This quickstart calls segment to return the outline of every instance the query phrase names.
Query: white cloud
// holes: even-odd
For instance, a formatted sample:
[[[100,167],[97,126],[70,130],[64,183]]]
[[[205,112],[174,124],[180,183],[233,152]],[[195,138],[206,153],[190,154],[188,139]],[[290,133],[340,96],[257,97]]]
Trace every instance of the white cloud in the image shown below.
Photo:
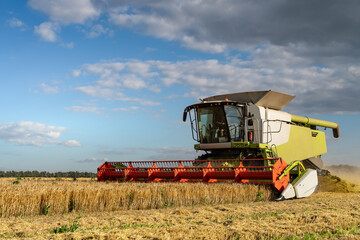
[[[111,100],[124,101],[136,103],[145,106],[158,106],[162,104],[160,103],[155,101],[149,100],[133,97],[128,97],[123,94],[119,89],[94,85],[96,86],[87,86],[79,87],[74,90],[76,90],[85,94],[92,97],[100,98],[108,100]]]
[[[126,89],[139,90],[143,88],[146,88],[147,86],[144,80],[134,74],[121,74],[121,75],[116,73],[112,74],[109,71],[105,76],[105,77],[97,81],[97,84],[104,87],[114,87]]]
[[[163,105],[159,102],[154,101],[150,100],[138,99],[133,99],[134,102],[138,102],[138,104],[145,106],[158,106]]]
[[[111,34],[112,30],[104,27],[100,21],[93,23],[89,20],[97,20],[102,15],[107,20],[121,27],[166,40],[178,42],[187,48],[214,53],[219,53],[234,49],[243,51],[267,43],[288,48],[288,51],[321,59],[322,61],[331,62],[337,59],[341,61],[356,62],[353,58],[359,59],[359,41],[360,34],[358,27],[360,22],[358,15],[360,8],[357,1],[352,1],[347,4],[340,4],[335,1],[319,0],[319,3],[315,5],[308,1],[296,4],[286,1],[267,2],[255,1],[241,1],[231,0],[227,1],[211,0],[206,1],[180,0],[135,1],[127,0],[118,1],[98,0],[29,0],[29,6],[46,14],[50,21],[62,24],[84,24],[91,29],[87,37],[96,37],[102,34]]]
[[[74,140],[69,140],[62,142],[61,145],[68,147],[80,147],[81,145],[78,141]]]
[[[58,127],[36,122],[24,121],[19,122],[4,122],[0,123],[0,139],[6,141],[16,143],[22,145],[26,145],[41,146],[45,144],[55,144],[70,147],[70,146],[74,147],[81,145],[76,140],[72,140],[64,141],[57,140],[60,136],[62,132],[67,129],[63,127]]]
[[[356,103],[355,106],[360,106],[360,101],[356,99],[356,92],[360,90],[357,81],[360,65],[354,64],[319,66],[312,60],[306,57],[297,55],[288,51],[288,48],[267,44],[249,52],[248,59],[236,58],[229,58],[226,63],[215,59],[205,60],[196,60],[172,62],[162,61],[142,61],[138,60],[120,61],[110,61],[83,65],[82,69],[83,73],[100,78],[91,88],[92,91],[84,92],[89,95],[109,99],[135,102],[142,105],[158,105],[158,102],[148,101],[139,98],[129,97],[124,94],[115,97],[114,92],[122,92],[127,89],[138,89],[147,90],[149,94],[154,93],[154,85],[159,91],[164,87],[170,87],[177,84],[187,91],[181,95],[197,99],[208,96],[219,94],[244,91],[263,90],[270,89],[299,96],[288,106],[293,110],[300,112],[317,113],[360,112],[360,107],[353,107],[347,103],[351,102]],[[125,85],[124,79],[132,79],[134,86]],[[107,91],[110,93],[105,96],[101,91]],[[341,96],[343,100],[339,101],[335,96]],[[122,67],[116,68],[112,67],[117,65]],[[126,78],[129,76],[137,76],[133,78]]]
[[[184,46],[190,49],[198,50],[200,51],[214,53],[221,53],[225,51],[227,46],[225,45],[227,44],[215,44],[205,40],[200,41],[192,36],[183,36],[180,40],[182,41]]]
[[[44,22],[39,25],[34,27],[34,32],[42,38],[42,40],[50,42],[55,42],[57,41],[57,37],[56,32],[60,30],[60,28],[58,24],[51,22]]]
[[[348,70],[349,72],[350,73],[355,76],[358,77],[360,76],[360,66],[356,66],[353,65],[349,66]]]
[[[101,13],[100,9],[95,6],[91,0],[75,0],[77,1],[69,0],[30,0],[28,3],[29,6],[34,9],[42,12],[49,16],[50,20],[39,25],[34,27],[34,32],[41,37],[42,40],[50,42],[56,42],[58,39],[57,33],[60,31],[61,26],[72,24],[84,24],[87,20],[91,20],[95,19],[99,17]],[[95,37],[102,34],[109,33],[109,34],[113,32],[109,29],[104,28],[99,24],[92,27],[91,31],[88,36],[91,37]],[[70,49],[74,47],[74,42],[68,43],[61,43],[60,46]]]
[[[82,160],[76,162],[80,163],[97,163],[101,162],[102,163],[110,160],[107,158],[99,158],[101,159],[97,158],[89,158]]]
[[[93,19],[97,18],[100,14],[100,9],[93,5],[92,0],[75,0],[77,1],[71,0],[30,0],[28,3],[31,8],[41,11],[48,15],[53,21],[59,22],[64,24],[77,23],[83,23],[89,19]]]
[[[15,18],[12,18],[7,21],[9,25],[9,26],[14,27],[20,27],[24,26],[24,23],[20,20],[14,17]]]
[[[50,86],[44,83],[43,82],[40,86],[43,92],[50,94],[54,94],[58,93],[58,87],[56,86]]]
[[[149,14],[126,14],[122,13],[118,14],[112,13],[109,18],[116,24],[120,26],[129,28],[130,27],[134,28],[136,27],[142,30],[147,34],[155,35],[155,36],[167,39],[168,40],[172,40],[176,38],[176,34],[179,30],[180,24],[174,23],[172,19],[166,19],[162,17]]]
[[[156,93],[160,93],[162,91],[161,87],[157,84],[155,85],[150,85],[146,88],[150,91]]]
[[[84,64],[81,69],[73,70],[73,76],[77,77],[81,75],[86,76],[94,75],[100,78],[94,82],[94,85],[77,87],[76,90],[81,92],[89,96],[111,100],[134,102],[141,105],[152,106],[162,105],[160,103],[152,100],[138,98],[136,97],[129,97],[124,94],[124,91],[129,90],[140,91],[138,90],[148,89],[149,91],[157,93],[161,91],[161,88],[156,84],[149,82],[150,81],[156,81],[152,79],[159,74],[151,69],[153,65],[151,62],[132,61],[126,62],[112,62],[110,61],[93,64]]]
[[[137,110],[140,108],[137,106],[133,106],[129,107],[117,108],[112,109],[112,111],[122,111],[124,112]]]
[[[108,28],[106,28],[100,24],[95,24],[97,25],[92,26],[89,32],[86,33],[86,36],[89,38],[95,38],[100,36],[101,35],[110,34],[110,35],[114,32]]]
[[[154,36],[168,40],[173,41],[173,40],[181,42],[188,48],[202,51],[207,52],[218,53],[223,52],[226,48],[226,44],[216,43],[212,43],[206,40],[200,40],[192,36],[187,33],[188,29],[192,28],[193,21],[194,17],[185,18],[179,14],[174,14],[171,18],[169,15],[165,15],[160,16],[153,13],[145,13],[127,14],[122,12],[120,13],[110,13],[110,20],[116,24],[122,27],[139,29],[145,33],[145,34]]]
[[[133,74],[128,74],[130,75],[125,75],[121,77],[123,78],[122,81],[123,87],[129,89],[138,90],[146,87],[146,84],[144,80],[140,78]]]
[[[228,49],[247,50],[267,42],[277,46],[287,47],[291,51],[322,59],[324,61],[335,61],[327,57],[350,56],[359,57],[359,44],[357,40],[360,34],[358,27],[360,22],[358,15],[360,7],[357,1],[352,1],[347,4],[340,4],[335,1],[320,0],[317,5],[313,5],[310,0],[296,4],[286,1],[267,2],[257,1],[243,1],[231,0],[227,1],[211,0],[204,1],[182,0],[132,1],[112,1],[106,10],[110,13],[109,20],[123,28],[128,28],[152,36],[170,41],[177,41],[188,48],[217,53],[224,52]]]
[[[80,70],[73,70],[72,72],[72,76],[75,77],[79,77],[82,73],[82,71]]]
[[[114,100],[112,99],[118,100],[123,97],[123,94],[122,93],[111,88],[106,88],[99,86],[82,86],[84,87],[79,87],[74,90],[76,90],[81,92],[89,96],[94,97],[101,98],[109,100]]]
[[[103,108],[87,106],[74,106],[70,107],[66,107],[63,109],[75,112],[85,112],[96,113],[96,114],[100,113]]]

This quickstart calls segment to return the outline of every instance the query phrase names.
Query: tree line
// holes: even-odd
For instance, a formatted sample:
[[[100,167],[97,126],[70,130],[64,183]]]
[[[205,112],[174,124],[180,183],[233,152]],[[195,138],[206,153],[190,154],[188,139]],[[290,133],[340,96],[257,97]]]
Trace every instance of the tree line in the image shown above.
[[[50,178],[55,177],[55,178],[59,177],[64,178],[92,178],[92,177],[96,178],[97,174],[96,173],[88,172],[68,171],[70,172],[56,172],[38,171],[0,171],[0,177],[39,177]]]

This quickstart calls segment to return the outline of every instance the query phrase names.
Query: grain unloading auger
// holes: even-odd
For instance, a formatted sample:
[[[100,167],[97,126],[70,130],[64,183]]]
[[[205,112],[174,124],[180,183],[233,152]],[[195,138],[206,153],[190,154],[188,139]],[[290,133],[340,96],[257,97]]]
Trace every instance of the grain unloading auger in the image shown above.
[[[338,138],[341,132],[337,123],[294,115],[280,110],[292,100],[295,96],[269,90],[265,91],[246,92],[213,96],[203,99],[199,103],[186,107],[184,111],[183,120],[190,118],[193,139],[199,143],[194,145],[194,149],[205,153],[194,160],[160,161],[106,162],[98,168],[98,181],[133,181],[156,182],[227,182],[261,184],[271,185],[281,193],[278,200],[307,197],[318,189],[318,175],[323,165],[321,155],[327,152],[325,136],[324,132],[317,129],[318,127],[333,128],[333,137]]]

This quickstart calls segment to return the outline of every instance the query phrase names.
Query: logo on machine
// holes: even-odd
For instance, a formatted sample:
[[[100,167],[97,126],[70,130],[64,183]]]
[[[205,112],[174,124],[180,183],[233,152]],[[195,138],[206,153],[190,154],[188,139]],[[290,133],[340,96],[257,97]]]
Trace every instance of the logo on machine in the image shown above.
[[[318,134],[318,132],[312,132],[312,137],[316,137]]]

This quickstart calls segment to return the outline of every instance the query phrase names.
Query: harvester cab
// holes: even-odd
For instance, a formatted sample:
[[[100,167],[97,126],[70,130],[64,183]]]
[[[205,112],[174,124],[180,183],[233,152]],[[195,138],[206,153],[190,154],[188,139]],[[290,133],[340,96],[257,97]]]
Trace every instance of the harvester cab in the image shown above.
[[[321,170],[323,163],[320,155],[327,153],[325,133],[317,127],[332,128],[334,137],[339,137],[340,131],[337,123],[299,116],[281,111],[295,96],[269,90],[265,91],[245,92],[213,96],[202,99],[200,103],[194,104],[184,108],[183,121],[190,119],[192,137],[197,142],[194,146],[195,150],[204,153],[194,160],[146,161],[120,162],[106,162],[98,168],[98,181],[104,181],[108,180],[113,181],[176,182],[228,182],[272,185],[280,194],[278,200],[307,197],[317,190],[318,186],[317,174]]]

